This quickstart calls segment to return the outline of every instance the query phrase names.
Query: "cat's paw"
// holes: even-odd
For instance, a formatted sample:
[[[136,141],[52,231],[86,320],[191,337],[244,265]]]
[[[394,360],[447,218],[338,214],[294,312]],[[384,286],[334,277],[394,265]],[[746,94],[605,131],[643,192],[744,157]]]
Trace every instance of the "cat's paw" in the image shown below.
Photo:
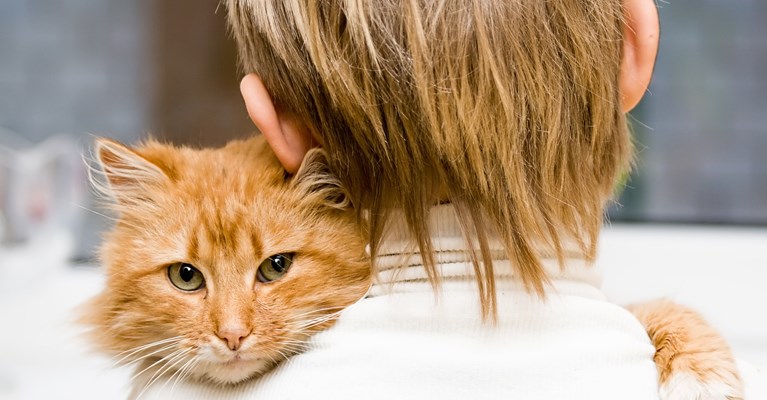
[[[694,310],[667,300],[658,300],[628,307],[645,327],[656,351],[653,359],[658,367],[661,400],[743,400],[743,385],[731,349],[723,337]]]
[[[690,373],[678,372],[669,377],[666,381],[661,384],[659,393],[661,400],[743,400],[744,396],[739,385],[731,383],[724,379],[712,379],[704,381]]]

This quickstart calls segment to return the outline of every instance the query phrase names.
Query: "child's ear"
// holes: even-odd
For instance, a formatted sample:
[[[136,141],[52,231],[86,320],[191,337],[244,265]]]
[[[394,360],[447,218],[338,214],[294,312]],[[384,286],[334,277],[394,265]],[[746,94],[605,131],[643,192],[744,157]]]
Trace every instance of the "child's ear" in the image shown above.
[[[250,118],[264,136],[285,169],[292,174],[297,172],[307,152],[318,144],[311,131],[305,124],[288,114],[277,109],[261,79],[256,74],[248,74],[241,81],[240,88]]]
[[[627,112],[634,108],[640,101],[649,85],[652,75],[658,50],[659,37],[660,33],[658,13],[654,0],[624,0],[624,15],[623,56],[619,81],[622,112]]]
[[[157,166],[126,146],[112,140],[100,138],[96,140],[95,151],[106,181],[102,183],[94,181],[94,185],[122,205],[133,204],[147,199],[148,193],[147,187],[164,183],[168,180],[167,175]]]
[[[328,162],[325,151],[318,148],[309,150],[306,155],[299,169],[292,180],[292,184],[302,192],[308,195],[317,196],[322,200],[323,204],[332,208],[344,210],[353,207],[348,195],[341,183],[331,171]]]

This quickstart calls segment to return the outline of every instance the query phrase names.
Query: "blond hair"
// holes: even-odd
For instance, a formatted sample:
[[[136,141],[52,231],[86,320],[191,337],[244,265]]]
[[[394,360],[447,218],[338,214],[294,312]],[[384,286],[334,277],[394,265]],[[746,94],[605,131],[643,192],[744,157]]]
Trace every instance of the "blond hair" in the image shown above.
[[[345,186],[354,205],[369,212],[373,256],[394,209],[402,211],[434,287],[439,285],[428,224],[430,207],[444,197],[454,205],[471,253],[485,317],[494,314],[496,300],[493,266],[488,241],[490,237],[500,240],[522,281],[530,291],[543,294],[547,279],[540,260],[543,253],[554,254],[563,264],[566,251],[564,242],[574,241],[587,259],[594,259],[605,203],[610,199],[616,178],[629,167],[631,146],[617,84],[621,62],[623,9],[620,0],[503,1],[499,0],[327,0],[228,0],[229,22],[238,45],[242,69],[260,75],[278,108],[296,115],[321,134],[334,171]]]

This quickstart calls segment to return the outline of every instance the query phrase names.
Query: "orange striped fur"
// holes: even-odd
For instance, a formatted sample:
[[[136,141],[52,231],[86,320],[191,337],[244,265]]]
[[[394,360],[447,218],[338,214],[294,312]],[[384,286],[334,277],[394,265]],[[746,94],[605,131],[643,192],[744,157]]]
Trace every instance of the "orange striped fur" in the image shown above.
[[[645,327],[652,342],[656,349],[654,360],[658,368],[661,400],[743,400],[743,387],[732,352],[725,339],[708,324],[698,313],[691,309],[668,300],[658,300],[627,307]]]
[[[90,302],[83,320],[92,327],[90,334],[100,348],[115,357],[120,363],[140,366],[136,370],[149,385],[157,377],[195,377],[221,383],[233,383],[257,376],[301,349],[311,334],[331,326],[340,311],[364,296],[370,284],[370,263],[364,251],[366,234],[359,228],[354,211],[345,203],[344,193],[322,167],[321,153],[314,152],[296,177],[288,177],[261,136],[234,142],[220,149],[179,148],[151,141],[132,149],[102,138],[96,146],[105,180],[95,184],[110,196],[118,216],[115,226],[106,236],[100,253],[107,276],[106,289]],[[195,292],[183,292],[170,283],[168,267],[176,263],[188,263],[202,272],[206,285]],[[265,284],[256,279],[258,266],[270,256],[281,253],[294,254],[292,264],[284,277]],[[225,338],[237,332],[234,346]]]

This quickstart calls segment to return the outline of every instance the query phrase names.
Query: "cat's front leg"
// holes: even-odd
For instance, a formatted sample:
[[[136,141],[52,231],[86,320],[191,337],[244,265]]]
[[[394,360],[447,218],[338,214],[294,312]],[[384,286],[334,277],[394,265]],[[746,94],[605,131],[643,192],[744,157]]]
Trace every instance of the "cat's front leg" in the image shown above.
[[[742,384],[731,349],[722,336],[695,311],[668,300],[657,300],[627,307],[645,327],[656,350],[654,358],[659,374],[661,400],[740,400],[744,398]]]

